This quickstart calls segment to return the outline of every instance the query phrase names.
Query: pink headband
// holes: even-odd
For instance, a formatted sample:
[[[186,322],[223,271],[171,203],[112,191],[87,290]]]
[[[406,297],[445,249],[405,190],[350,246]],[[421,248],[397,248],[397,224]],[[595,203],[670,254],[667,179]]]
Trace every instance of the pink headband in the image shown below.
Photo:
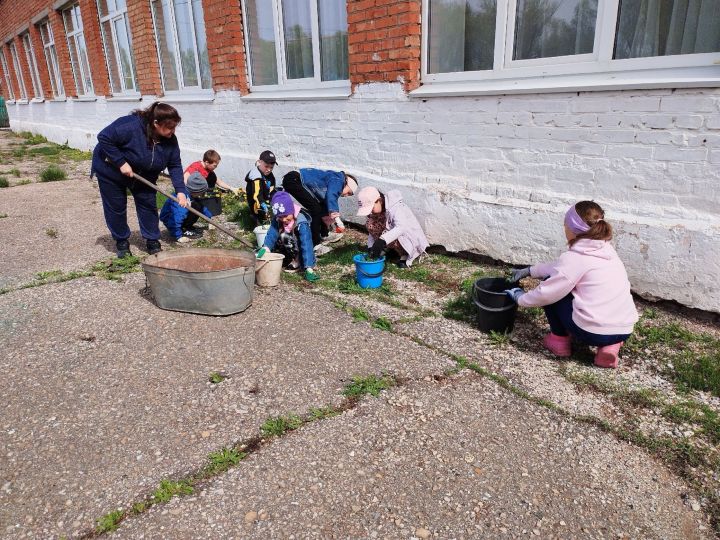
[[[564,224],[575,234],[581,234],[586,232],[591,228],[579,215],[576,210],[575,205],[571,205],[567,211],[565,215]]]

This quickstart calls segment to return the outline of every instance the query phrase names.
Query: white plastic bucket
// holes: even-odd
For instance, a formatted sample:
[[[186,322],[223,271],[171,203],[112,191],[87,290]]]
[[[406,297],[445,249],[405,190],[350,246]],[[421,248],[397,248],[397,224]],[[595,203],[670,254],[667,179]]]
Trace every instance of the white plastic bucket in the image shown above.
[[[278,253],[266,252],[262,258],[256,260],[255,282],[258,286],[265,287],[273,287],[279,285],[282,269],[282,264],[284,259],[284,255]]]
[[[262,247],[266,236],[269,229],[269,225],[263,225],[256,227],[253,231],[256,236],[257,243],[258,247]]]

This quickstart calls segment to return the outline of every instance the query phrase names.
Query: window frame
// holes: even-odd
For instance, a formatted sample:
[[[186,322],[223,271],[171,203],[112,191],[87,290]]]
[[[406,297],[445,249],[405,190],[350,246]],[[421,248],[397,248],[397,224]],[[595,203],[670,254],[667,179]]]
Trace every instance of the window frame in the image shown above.
[[[153,4],[163,0],[150,0],[150,8],[153,24],[153,32],[155,39],[159,65],[161,82],[164,94],[169,97],[178,96],[189,96],[209,97],[214,96],[214,88],[212,78],[212,71],[210,61],[208,66],[210,73],[210,88],[202,88],[202,78],[200,64],[200,53],[198,49],[195,22],[195,16],[192,9],[192,0],[187,2],[191,23],[191,37],[195,53],[195,64],[198,86],[186,86],[184,83],[178,34],[174,0],[168,0],[168,4],[172,23],[171,27],[172,37],[172,42],[175,48],[174,60],[179,89],[175,90],[166,90],[165,75],[162,68],[163,64],[161,55],[160,38]],[[207,27],[205,29],[207,41]],[[204,17],[204,9],[202,5]]]
[[[79,2],[74,2],[63,7],[60,13],[64,28],[69,49],[71,46],[71,40],[77,55],[77,69],[72,60],[72,55],[69,51],[71,68],[73,73],[78,98],[92,98],[96,97],[92,75],[90,68],[90,61],[87,55],[87,42],[84,35],[84,24],[82,20],[82,15]],[[68,32],[68,28],[65,13],[77,9],[79,27]],[[86,73],[83,64],[83,60],[80,56],[80,49],[78,46],[78,37],[82,38],[84,44],[85,56],[88,72]],[[78,79],[82,85],[82,94],[78,86]],[[80,79],[75,69],[79,70]],[[86,88],[89,80],[90,89]]]
[[[118,9],[116,1],[114,11],[111,11],[108,6],[108,13],[103,16],[100,9],[100,0],[96,0],[104,54],[107,68],[111,91],[113,96],[140,96],[138,85],[137,71],[132,46],[132,37],[131,30],[127,13],[127,3],[125,2],[123,9]],[[122,20],[125,25],[131,57],[131,77],[134,84],[134,89],[128,89],[125,85],[125,80],[115,28],[115,21]],[[110,42],[112,43],[115,62],[118,67],[118,75],[121,91],[116,91],[112,88],[111,67],[109,59],[109,52],[106,46],[108,37],[105,33],[104,26],[106,22],[110,22]]]
[[[24,50],[30,73],[34,96],[32,100],[40,101],[44,100],[44,93],[32,41],[29,30],[19,35]]]
[[[488,70],[441,73],[428,73],[429,8],[430,0],[422,0],[421,79],[429,88],[414,90],[414,95],[433,94],[432,85],[441,87],[442,83],[467,83],[462,91],[438,90],[438,95],[449,95],[495,93],[520,93],[530,91],[551,91],[692,86],[704,85],[709,86],[717,85],[720,80],[717,66],[720,61],[720,52],[622,59],[613,59],[620,0],[599,0],[593,50],[592,54],[554,57],[526,60],[512,60],[515,24],[514,15],[518,0],[497,0],[496,20],[493,68]]]
[[[65,99],[65,92],[60,69],[60,64],[55,43],[54,34],[49,19],[45,19],[40,21],[35,25],[39,33],[43,47],[43,51],[49,75],[49,78],[54,99]],[[43,25],[46,29],[48,39],[46,43],[43,31]]]
[[[322,72],[320,46],[320,26],[318,4],[317,0],[309,0],[310,4],[311,29],[312,33],[313,66],[314,76],[300,79],[287,79],[287,73],[282,0],[270,0],[272,5],[274,29],[276,62],[278,70],[278,83],[273,85],[255,85],[253,82],[250,40],[248,24],[243,24],[243,31],[245,42],[247,75],[250,91],[256,93],[301,92],[315,89],[319,90],[326,89],[331,91],[326,97],[333,97],[348,96],[343,92],[340,96],[335,96],[331,89],[350,89],[350,78],[332,81],[322,81]],[[241,4],[243,21],[247,21],[247,0],[242,0]],[[298,94],[299,98],[305,94]]]
[[[8,43],[8,45],[15,72],[16,80],[19,86],[20,95],[20,99],[16,100],[18,102],[27,102],[29,100],[20,62],[16,44],[14,39]]]
[[[12,78],[10,74],[5,52],[6,48],[3,43],[0,47],[0,67],[2,67],[5,80],[5,84],[8,90],[9,101],[14,103],[16,101],[15,94],[12,84]]]

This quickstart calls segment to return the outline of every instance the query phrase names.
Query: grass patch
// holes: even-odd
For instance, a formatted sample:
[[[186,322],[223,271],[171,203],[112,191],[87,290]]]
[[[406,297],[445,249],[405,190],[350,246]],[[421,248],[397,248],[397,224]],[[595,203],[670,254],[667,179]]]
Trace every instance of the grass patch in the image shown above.
[[[120,510],[115,510],[107,514],[96,520],[96,524],[95,531],[99,534],[115,531],[119,526],[120,521],[124,518],[124,512]]]
[[[49,229],[45,229],[45,234],[49,237],[54,239],[58,237],[58,232],[56,229],[52,228],[47,228]]]
[[[499,332],[491,330],[489,333],[488,337],[490,341],[493,345],[500,346],[504,346],[510,343],[510,332]]]
[[[247,456],[247,454],[230,448],[222,448],[220,451],[212,452],[208,455],[208,460],[209,462],[205,469],[206,474],[217,474],[225,471],[234,466]]]
[[[15,168],[8,170],[8,174],[12,175],[15,177],[19,177],[21,176],[21,172],[19,169]]]
[[[211,372],[208,379],[210,383],[214,384],[218,384],[224,381],[227,377],[227,376],[219,372]]]
[[[46,168],[40,173],[40,182],[49,182],[66,180],[67,176],[64,170],[54,165],[51,165]]]
[[[162,503],[167,502],[176,496],[189,495],[193,493],[194,489],[188,481],[180,480],[182,481],[175,482],[168,480],[162,480],[158,488],[153,492],[152,497],[153,503]]]
[[[358,243],[353,242],[334,246],[332,250],[318,259],[318,266],[338,265],[349,266],[354,265],[353,258],[356,254],[362,253],[364,250],[362,246]]]
[[[10,186],[8,179],[4,176],[0,176],[0,188],[6,188]]]
[[[716,351],[712,353],[704,355],[698,355],[688,351],[684,351],[678,355],[674,361],[675,375],[676,380],[681,384],[692,389],[711,392],[715,396],[720,397],[720,351]]]
[[[17,183],[18,186],[23,185],[27,185],[31,183],[32,182],[28,179],[23,179]]]
[[[311,408],[309,414],[312,421],[324,419],[333,417],[339,415],[342,411],[335,408],[331,406],[324,406],[326,407],[315,408]]]
[[[370,395],[377,397],[380,392],[393,386],[396,384],[395,380],[388,375],[369,375],[364,377],[360,376],[354,376],[352,382],[346,385],[342,393],[347,397],[351,399],[357,399],[365,395]]]
[[[388,319],[384,317],[379,317],[372,322],[372,327],[387,331],[392,331],[392,322]]]
[[[41,144],[49,142],[44,136],[27,131],[17,133],[18,137],[25,139],[25,144],[32,145],[36,145]]]
[[[0,213],[0,219],[5,218],[9,217],[8,216],[8,214],[2,213]]]
[[[92,159],[92,152],[79,150],[74,148],[69,147],[66,140],[64,144],[58,147],[62,157],[74,161],[84,161]]]
[[[55,145],[50,146],[42,146],[31,148],[27,152],[29,156],[51,156],[60,154],[60,148]]]
[[[158,209],[161,209],[168,198],[163,194],[157,191],[156,196],[156,205]]]
[[[255,221],[251,213],[248,205],[243,198],[230,193],[222,195],[221,200],[222,208],[227,220],[237,223],[243,229],[247,231],[252,231],[256,226]]]
[[[268,418],[261,426],[261,431],[265,437],[274,436],[279,436],[289,431],[292,431],[300,427],[303,423],[303,419],[293,413],[287,416],[280,416]]]
[[[21,146],[12,150],[12,156],[15,158],[21,159],[25,157],[26,155],[27,148],[25,146]]]

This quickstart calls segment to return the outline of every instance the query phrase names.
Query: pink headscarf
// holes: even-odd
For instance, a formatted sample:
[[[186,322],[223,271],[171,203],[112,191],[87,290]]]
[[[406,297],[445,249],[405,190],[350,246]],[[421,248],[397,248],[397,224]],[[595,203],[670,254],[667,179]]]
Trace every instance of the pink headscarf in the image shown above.
[[[581,218],[577,212],[574,204],[570,206],[565,215],[564,224],[575,234],[581,234],[587,232],[591,227]]]

